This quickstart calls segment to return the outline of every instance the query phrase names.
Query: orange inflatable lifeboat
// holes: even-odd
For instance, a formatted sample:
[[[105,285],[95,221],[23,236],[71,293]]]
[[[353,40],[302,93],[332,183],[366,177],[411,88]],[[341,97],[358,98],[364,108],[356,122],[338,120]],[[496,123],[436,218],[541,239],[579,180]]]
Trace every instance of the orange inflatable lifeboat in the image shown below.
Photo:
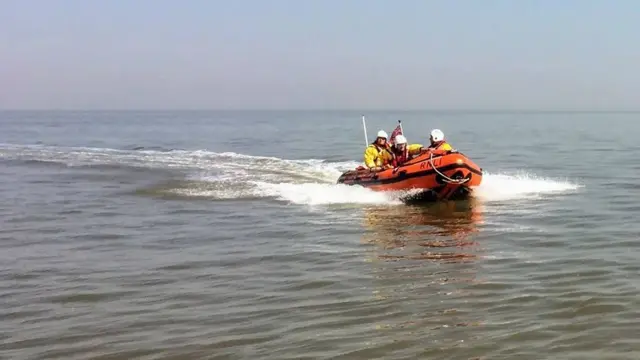
[[[462,153],[454,151],[436,152],[426,151],[396,168],[379,171],[372,171],[362,166],[344,173],[338,179],[337,184],[358,185],[377,191],[393,191],[417,189],[425,189],[421,194],[421,200],[454,200],[468,198],[474,188],[481,184],[483,172],[481,168]]]

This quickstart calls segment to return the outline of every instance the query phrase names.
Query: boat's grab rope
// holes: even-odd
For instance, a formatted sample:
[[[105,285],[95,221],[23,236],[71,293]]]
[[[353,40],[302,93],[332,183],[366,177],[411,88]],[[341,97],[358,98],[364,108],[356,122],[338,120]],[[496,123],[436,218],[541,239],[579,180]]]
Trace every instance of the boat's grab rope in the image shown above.
[[[430,153],[430,156],[429,161],[434,171],[442,177],[444,182],[456,184],[461,184],[465,183],[470,180],[470,178],[454,179],[451,178],[441,172],[437,169],[433,163],[433,153]]]

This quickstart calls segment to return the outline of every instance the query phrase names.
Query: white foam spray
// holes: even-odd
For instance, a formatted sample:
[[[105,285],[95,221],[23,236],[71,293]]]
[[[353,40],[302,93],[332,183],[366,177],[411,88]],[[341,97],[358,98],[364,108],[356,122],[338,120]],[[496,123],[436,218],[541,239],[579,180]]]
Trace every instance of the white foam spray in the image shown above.
[[[545,195],[567,193],[575,191],[583,186],[566,180],[554,179],[536,176],[529,173],[518,172],[514,174],[499,174],[485,173],[483,177],[481,185],[474,191],[474,196],[485,201],[501,201],[539,198]]]
[[[178,188],[165,190],[181,196],[217,199],[252,198],[267,197],[294,204],[309,205],[354,204],[378,204],[399,205],[401,197],[406,196],[407,192],[376,192],[357,186],[350,186],[335,184],[342,172],[360,165],[356,161],[330,162],[319,159],[287,160],[275,157],[255,156],[230,152],[217,153],[204,150],[190,151],[181,150],[165,151],[146,150],[140,151],[91,148],[70,148],[0,144],[0,157],[12,159],[33,160],[64,163],[68,166],[77,166],[101,164],[144,167],[160,169],[179,169],[186,172],[186,182]],[[545,178],[524,172],[495,174],[488,172],[483,177],[482,183],[473,194],[483,201],[501,201],[524,200],[550,195],[576,191],[581,185],[565,180]]]

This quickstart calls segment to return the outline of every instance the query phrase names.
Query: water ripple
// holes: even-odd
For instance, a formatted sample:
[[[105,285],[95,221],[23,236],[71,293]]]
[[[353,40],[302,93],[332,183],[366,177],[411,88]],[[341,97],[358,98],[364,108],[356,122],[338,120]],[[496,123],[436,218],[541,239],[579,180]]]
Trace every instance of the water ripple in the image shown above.
[[[640,343],[635,339],[640,320],[638,196],[635,131],[611,118],[594,121],[565,115],[448,115],[457,146],[468,150],[488,171],[485,185],[471,201],[411,207],[372,191],[333,186],[334,177],[363,151],[344,130],[352,115],[318,113],[311,116],[320,146],[309,146],[309,125],[294,115],[252,113],[240,121],[229,114],[194,113],[111,114],[59,113],[4,119],[0,150],[0,358],[5,359],[475,359],[639,359]],[[586,158],[608,157],[631,165],[606,174],[581,161],[571,161],[577,153]],[[428,133],[429,115],[406,115],[413,118],[412,131]],[[271,138],[281,138],[284,128],[293,142],[280,142],[274,147]],[[315,159],[320,149],[341,164]],[[600,135],[618,141],[624,151],[613,148]],[[552,127],[559,138],[539,136]],[[488,142],[498,133],[500,142]]]

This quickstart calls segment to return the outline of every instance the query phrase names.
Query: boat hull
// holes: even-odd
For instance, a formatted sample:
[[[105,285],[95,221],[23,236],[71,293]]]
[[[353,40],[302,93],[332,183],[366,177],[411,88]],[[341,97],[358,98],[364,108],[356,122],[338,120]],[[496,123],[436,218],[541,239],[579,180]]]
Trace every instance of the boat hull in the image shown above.
[[[354,185],[359,185],[375,191],[397,191],[417,189],[424,189],[425,191],[421,196],[429,200],[435,200],[465,198],[469,196],[474,188],[480,185],[482,181],[483,172],[480,167],[460,152],[453,151],[441,154],[424,153],[399,167],[375,172],[362,167],[343,173],[338,180],[337,184]]]

